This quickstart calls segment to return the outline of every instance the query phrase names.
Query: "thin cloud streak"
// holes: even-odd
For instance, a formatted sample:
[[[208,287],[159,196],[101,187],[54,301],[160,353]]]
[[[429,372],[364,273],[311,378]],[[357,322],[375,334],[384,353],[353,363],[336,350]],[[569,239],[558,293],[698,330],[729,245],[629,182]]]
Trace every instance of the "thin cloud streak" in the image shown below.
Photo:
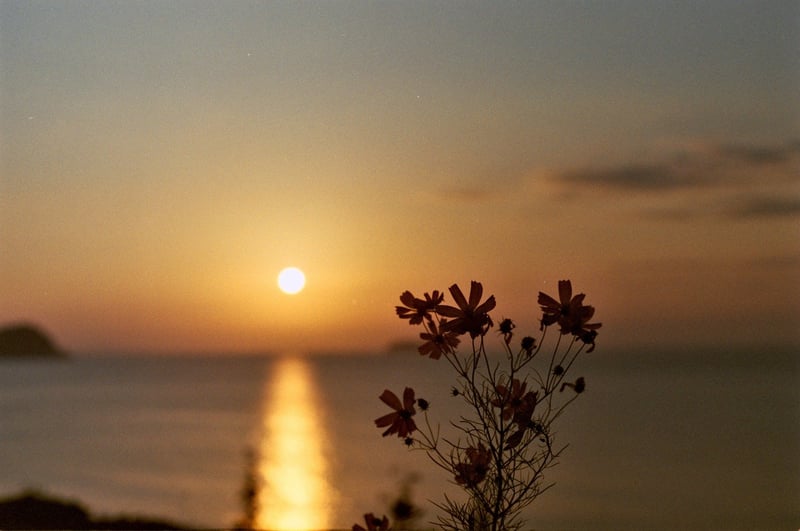
[[[569,170],[556,175],[556,178],[569,184],[597,186],[602,188],[621,189],[632,191],[653,191],[680,188],[697,184],[698,180],[692,176],[678,171],[675,167],[664,164],[626,164],[610,168],[587,168],[576,170]]]
[[[753,166],[780,164],[788,162],[794,157],[800,154],[800,141],[788,143],[783,146],[765,146],[743,145],[725,145],[719,146],[717,152],[720,157],[727,158],[733,161],[738,161]]]
[[[589,185],[609,189],[625,189],[633,191],[655,191],[713,185],[725,185],[750,182],[755,179],[761,180],[766,176],[771,182],[788,180],[791,170],[798,171],[793,163],[800,159],[800,142],[792,142],[777,146],[764,146],[736,144],[721,144],[702,149],[688,150],[674,154],[664,161],[652,163],[629,163],[603,168],[587,168],[567,170],[554,173],[553,178],[565,184]]]
[[[778,218],[800,216],[800,197],[757,196],[742,199],[739,203],[731,206],[727,212],[730,217],[737,219],[751,220],[757,218]]]
[[[625,194],[640,198],[652,197],[657,199],[669,192],[710,192],[710,197],[690,199],[679,207],[661,204],[647,207],[640,214],[650,218],[668,221],[686,221],[710,215],[736,219],[783,218],[800,214],[800,198],[795,187],[800,160],[800,140],[778,145],[755,145],[730,143],[702,144],[676,150],[661,161],[651,162],[627,162],[614,166],[552,169],[548,170],[540,169],[506,179],[506,186],[499,187],[489,173],[481,181],[492,186],[455,184],[441,188],[432,193],[438,198],[453,202],[477,204],[519,195],[534,180],[543,179],[553,185],[548,193],[556,193],[561,200],[573,200],[579,197],[589,188],[594,193]]]
[[[658,204],[648,206],[642,214],[655,219],[674,220],[687,219],[710,214],[734,219],[783,218],[800,215],[800,196],[796,187],[798,171],[800,167],[800,142],[789,142],[780,145],[714,144],[678,151],[657,162],[631,162],[612,166],[557,170],[549,173],[549,180],[563,191],[579,196],[587,188],[595,194],[630,194],[640,199],[682,198],[682,206]],[[681,196],[664,196],[665,192],[681,193]],[[686,191],[694,195],[704,191],[705,195],[687,196]]]

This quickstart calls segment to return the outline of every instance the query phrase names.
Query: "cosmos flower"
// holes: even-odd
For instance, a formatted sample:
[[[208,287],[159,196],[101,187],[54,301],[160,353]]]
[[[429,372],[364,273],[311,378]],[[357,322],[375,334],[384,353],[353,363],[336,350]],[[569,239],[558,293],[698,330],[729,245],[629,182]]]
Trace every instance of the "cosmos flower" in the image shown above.
[[[399,438],[407,438],[417,427],[412,417],[416,412],[414,407],[415,401],[413,389],[406,387],[403,394],[403,402],[393,393],[387,389],[379,397],[381,400],[395,411],[376,419],[375,423],[378,428],[389,426],[382,434],[384,437],[396,433]]]
[[[518,430],[514,434],[510,436],[506,442],[505,449],[511,449],[519,445],[526,431],[535,425],[532,418],[537,403],[538,395],[536,392],[528,391],[522,398],[519,405],[515,410],[513,416],[513,422],[518,426]]]
[[[459,335],[469,333],[472,338],[484,335],[493,324],[488,314],[495,307],[496,303],[493,295],[482,303],[480,302],[483,292],[482,284],[472,280],[470,291],[469,300],[466,299],[461,290],[456,284],[452,285],[449,290],[459,308],[446,305],[440,305],[436,307],[437,314],[453,319],[445,324],[447,330]]]
[[[428,321],[429,332],[421,333],[420,338],[426,342],[418,348],[419,353],[424,356],[429,356],[433,359],[439,359],[441,355],[453,352],[460,341],[455,333],[448,331],[440,330],[433,321]],[[445,320],[442,325],[447,325]]]
[[[579,377],[574,383],[566,382],[562,383],[560,388],[560,392],[563,392],[565,388],[569,387],[573,389],[577,395],[585,391],[586,387],[585,380],[583,377]]]
[[[396,313],[402,319],[409,319],[409,324],[414,325],[422,324],[423,319],[430,320],[432,311],[443,301],[444,297],[438,290],[434,290],[432,294],[426,293],[424,295],[425,299],[421,299],[414,297],[410,291],[406,291],[401,294],[400,299],[404,306],[396,306]]]
[[[491,454],[480,442],[477,448],[471,447],[466,450],[466,454],[468,462],[459,463],[455,465],[455,481],[460,484],[470,487],[474,487],[484,480],[489,470],[489,466],[491,461]]]
[[[589,330],[578,337],[586,344],[590,345],[590,348],[585,352],[589,353],[595,349],[595,339],[598,334],[596,330]],[[594,326],[600,327],[602,324],[598,323]]]
[[[516,326],[511,319],[505,318],[500,323],[498,327],[498,333],[503,336],[506,345],[509,345],[513,336],[513,330]]]
[[[590,323],[588,322],[592,317],[594,313],[594,308],[590,306],[588,307],[582,307],[584,311],[580,313],[577,320],[572,323],[572,328],[568,331],[577,337],[585,344],[591,345],[590,346],[586,353],[594,351],[595,346],[595,339],[598,334],[597,330],[602,326],[602,323]]]
[[[515,410],[513,420],[517,424],[521,426],[529,424],[533,413],[537,404],[538,396],[538,392],[528,391],[522,398],[521,403]]]
[[[510,388],[504,385],[496,385],[496,391],[499,396],[490,402],[495,407],[501,408],[501,415],[503,419],[507,421],[511,419],[519,408],[523,406],[523,397],[526,391],[527,383],[514,378]]]
[[[559,294],[559,301],[546,294],[539,292],[538,301],[543,312],[541,322],[542,328],[557,323],[560,327],[561,334],[572,334],[593,345],[593,338],[590,333],[601,327],[602,323],[588,323],[594,314],[594,307],[582,305],[586,294],[572,295],[572,288],[570,280],[560,280],[558,284]]]
[[[563,330],[565,323],[569,324],[569,319],[582,305],[585,294],[579,294],[572,298],[572,288],[570,280],[562,280],[558,281],[559,301],[540,291],[538,297],[538,302],[543,312],[543,315],[541,320],[542,326],[548,326],[558,322],[561,325]]]
[[[388,518],[384,515],[382,519],[375,517],[373,513],[367,513],[363,516],[367,527],[367,529],[357,524],[352,527],[352,531],[388,531],[390,530]]]
[[[528,355],[532,354],[534,349],[536,346],[536,342],[535,338],[529,336],[525,336],[521,341],[521,347]]]

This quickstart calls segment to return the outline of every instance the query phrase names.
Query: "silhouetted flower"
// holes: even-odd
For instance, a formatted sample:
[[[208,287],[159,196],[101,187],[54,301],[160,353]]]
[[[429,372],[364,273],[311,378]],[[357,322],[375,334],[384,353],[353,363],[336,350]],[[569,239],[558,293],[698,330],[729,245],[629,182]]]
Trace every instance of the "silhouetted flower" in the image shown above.
[[[564,375],[564,368],[560,365],[558,365],[553,368],[553,374],[556,376],[561,376],[563,373]]]
[[[586,343],[593,344],[594,336],[586,335],[600,327],[602,323],[588,323],[594,314],[594,307],[582,305],[586,294],[572,295],[572,288],[570,280],[560,280],[558,284],[559,292],[559,301],[546,294],[539,292],[538,301],[543,312],[541,323],[543,328],[558,322],[561,334],[572,334],[583,340],[587,339]]]
[[[443,300],[445,296],[435,289],[432,294],[424,293],[425,300],[414,297],[410,291],[406,291],[401,294],[400,299],[404,306],[396,306],[396,313],[402,319],[409,319],[409,324],[414,325],[422,324],[423,319],[431,320],[431,313]]]
[[[433,359],[439,359],[441,355],[453,352],[460,341],[455,333],[450,331],[443,331],[447,321],[443,321],[441,329],[437,327],[435,321],[428,321],[429,332],[421,333],[420,338],[427,341],[418,348],[419,353],[424,356],[428,355]]]
[[[519,429],[507,439],[506,444],[504,448],[507,450],[512,449],[519,445],[526,431],[527,427],[519,428]]]
[[[570,387],[578,394],[584,392],[586,387],[585,380],[583,377],[579,377],[574,383],[566,382],[562,383],[560,390],[561,393],[566,387]]]
[[[505,449],[511,449],[517,446],[521,441],[526,431],[530,428],[534,427],[536,423],[531,419],[537,404],[538,393],[529,391],[522,398],[521,403],[516,409],[513,416],[513,422],[518,426],[518,430],[511,436],[507,439]]]
[[[423,398],[419,398],[416,402],[419,407],[422,411],[428,411],[426,410],[430,407],[430,403],[427,400]]]
[[[501,408],[501,415],[504,420],[511,420],[518,408],[523,405],[523,397],[526,391],[527,383],[514,378],[509,389],[506,385],[496,385],[496,391],[499,396],[490,402],[495,407]]]
[[[557,323],[561,326],[563,334],[565,326],[569,330],[572,318],[581,306],[586,294],[579,294],[572,298],[572,290],[571,281],[567,280],[558,281],[559,300],[556,300],[552,297],[540,291],[537,299],[541,307],[543,314],[541,321],[543,327]]]
[[[482,303],[480,302],[483,292],[482,284],[472,280],[470,290],[469,301],[465,298],[460,288],[454,283],[449,290],[459,308],[446,305],[440,305],[435,309],[439,315],[453,319],[442,325],[442,329],[458,334],[469,333],[472,338],[484,335],[493,322],[487,313],[495,307],[496,303],[493,295]]]
[[[602,323],[590,323],[586,322],[594,315],[594,308],[590,306],[585,306],[578,319],[572,325],[570,332],[577,337],[584,343],[590,345],[590,347],[587,351],[587,353],[593,351],[595,347],[595,339],[598,334],[597,330],[602,326]]]
[[[538,392],[528,391],[522,398],[521,404],[516,409],[514,414],[513,421],[519,425],[523,425],[527,426],[530,422],[533,413],[537,404]]]
[[[583,343],[590,345],[590,348],[585,352],[589,353],[595,349],[595,339],[599,333],[594,329],[592,330],[588,330],[583,332],[579,337]],[[599,327],[602,325],[598,323],[594,326]]]
[[[484,480],[489,470],[491,459],[491,455],[481,442],[477,448],[471,447],[466,450],[466,454],[468,462],[459,463],[455,465],[455,481],[460,484],[470,487],[474,487]]]
[[[363,516],[367,527],[367,529],[357,524],[353,525],[352,531],[389,531],[390,529],[388,517],[384,516],[380,519],[376,518],[373,513],[368,513]]]
[[[505,318],[499,323],[498,329],[498,333],[502,335],[506,345],[509,345],[513,336],[513,330],[515,327],[515,325],[511,319]]]
[[[415,506],[408,500],[402,499],[398,499],[391,505],[391,512],[395,521],[411,520],[418,512]]]
[[[405,438],[418,428],[417,427],[412,417],[416,412],[414,407],[415,401],[413,389],[406,387],[404,391],[402,404],[396,395],[387,389],[379,397],[382,401],[396,411],[374,420],[377,427],[389,427],[383,434],[384,437],[395,433],[401,438]]]
[[[521,341],[521,348],[526,351],[527,354],[530,355],[536,346],[536,342],[535,338],[529,336],[525,336]]]

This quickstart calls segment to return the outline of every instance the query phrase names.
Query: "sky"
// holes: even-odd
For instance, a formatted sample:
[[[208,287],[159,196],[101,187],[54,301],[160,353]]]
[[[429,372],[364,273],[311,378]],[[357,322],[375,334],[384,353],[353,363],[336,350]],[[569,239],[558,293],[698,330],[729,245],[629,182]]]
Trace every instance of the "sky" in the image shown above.
[[[555,293],[558,279],[570,279],[602,322],[597,350],[653,347],[799,345],[800,314],[800,4],[793,1],[397,2],[3,1],[0,14],[0,323],[33,322],[48,330],[62,346],[74,352],[277,352],[379,349],[417,333],[393,314],[402,291],[423,292],[478,280],[497,298],[496,318],[513,317],[521,334],[538,332],[537,292]],[[277,290],[276,275],[286,265],[303,269],[307,287],[295,296]]]

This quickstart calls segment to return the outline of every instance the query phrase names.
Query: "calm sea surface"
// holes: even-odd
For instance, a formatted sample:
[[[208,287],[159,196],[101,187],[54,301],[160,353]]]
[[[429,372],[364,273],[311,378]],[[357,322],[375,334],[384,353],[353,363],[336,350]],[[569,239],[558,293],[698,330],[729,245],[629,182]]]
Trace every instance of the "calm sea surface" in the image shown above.
[[[371,357],[251,358],[245,357],[79,357],[67,362],[10,361],[0,364],[0,496],[31,487],[84,502],[93,513],[111,515],[123,513],[165,517],[203,528],[232,526],[243,513],[239,495],[247,470],[247,452],[252,450],[263,487],[259,524],[274,528],[321,527],[349,529],[364,512],[383,512],[406,484],[430,521],[435,515],[427,499],[440,500],[443,490],[454,492],[446,477],[428,462],[424,454],[407,450],[397,438],[382,438],[372,420],[388,411],[377,397],[386,387],[399,394],[407,384],[432,403],[430,418],[446,420],[458,412],[459,401],[448,395],[452,384],[448,364],[413,355]],[[800,528],[800,377],[796,354],[789,353],[770,361],[772,353],[754,352],[747,356],[680,358],[718,360],[676,364],[671,357],[617,356],[607,353],[584,359],[576,374],[587,377],[587,392],[569,409],[558,430],[559,441],[571,444],[548,478],[557,484],[535,503],[530,513],[531,527],[541,531],[580,530],[795,530]]]

